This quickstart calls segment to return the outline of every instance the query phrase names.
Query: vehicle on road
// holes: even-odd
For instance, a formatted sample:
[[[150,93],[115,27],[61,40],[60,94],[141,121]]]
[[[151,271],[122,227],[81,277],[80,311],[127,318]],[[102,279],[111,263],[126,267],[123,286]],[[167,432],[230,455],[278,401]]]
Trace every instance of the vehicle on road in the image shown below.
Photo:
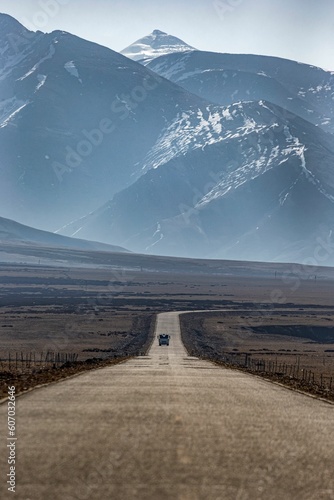
[[[157,336],[159,342],[159,346],[165,345],[169,346],[170,338],[171,337],[167,334],[161,334]]]

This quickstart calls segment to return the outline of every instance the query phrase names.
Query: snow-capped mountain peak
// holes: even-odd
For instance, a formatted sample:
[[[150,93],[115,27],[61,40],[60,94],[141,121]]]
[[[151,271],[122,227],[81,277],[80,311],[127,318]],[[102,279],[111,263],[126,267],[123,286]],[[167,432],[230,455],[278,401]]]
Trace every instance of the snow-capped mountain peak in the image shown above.
[[[157,29],[150,34],[138,40],[123,50],[121,54],[133,60],[138,61],[146,65],[155,58],[172,53],[179,52],[186,52],[196,50],[195,48],[187,44],[180,39]]]

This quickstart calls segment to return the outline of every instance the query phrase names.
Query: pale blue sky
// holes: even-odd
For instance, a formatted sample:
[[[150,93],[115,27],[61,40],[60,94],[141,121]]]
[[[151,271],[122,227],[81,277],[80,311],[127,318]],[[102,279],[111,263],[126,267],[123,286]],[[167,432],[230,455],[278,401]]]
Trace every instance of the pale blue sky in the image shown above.
[[[58,29],[64,30],[119,51],[139,38],[157,29],[173,34],[199,49],[221,52],[266,54],[283,57],[320,66],[326,69],[334,70],[334,0],[161,0],[0,0],[0,11],[12,15],[29,28],[48,32]]]

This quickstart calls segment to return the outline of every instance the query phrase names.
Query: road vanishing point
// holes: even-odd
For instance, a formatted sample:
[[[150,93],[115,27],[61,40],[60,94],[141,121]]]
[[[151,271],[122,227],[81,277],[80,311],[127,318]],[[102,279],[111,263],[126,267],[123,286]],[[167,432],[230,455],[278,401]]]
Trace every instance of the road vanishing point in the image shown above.
[[[7,435],[7,404],[0,405],[1,435],[2,439],[0,497],[30,500],[229,500],[296,500],[334,499],[334,405],[291,390],[249,374],[225,368],[187,355],[180,336],[179,312],[158,314],[156,334],[168,332],[171,336],[170,346],[159,346],[156,339],[147,355],[116,365],[88,372],[26,393],[17,398],[17,438],[16,495],[7,491],[6,476],[9,467],[5,450]]]

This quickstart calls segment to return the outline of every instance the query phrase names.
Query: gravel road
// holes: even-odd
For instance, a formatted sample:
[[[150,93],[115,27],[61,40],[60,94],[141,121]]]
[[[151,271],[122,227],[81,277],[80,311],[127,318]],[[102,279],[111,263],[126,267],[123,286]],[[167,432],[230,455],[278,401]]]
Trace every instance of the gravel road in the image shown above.
[[[0,405],[1,452],[0,499],[49,500],[173,500],[299,500],[334,499],[334,406],[245,373],[227,369],[187,356],[180,337],[178,313],[163,313],[158,316],[157,333],[166,332],[172,336],[170,346],[159,346],[156,338],[148,355],[118,365],[96,370],[32,391],[17,398],[16,495],[7,492],[6,477],[8,470],[6,445],[7,404]]]

